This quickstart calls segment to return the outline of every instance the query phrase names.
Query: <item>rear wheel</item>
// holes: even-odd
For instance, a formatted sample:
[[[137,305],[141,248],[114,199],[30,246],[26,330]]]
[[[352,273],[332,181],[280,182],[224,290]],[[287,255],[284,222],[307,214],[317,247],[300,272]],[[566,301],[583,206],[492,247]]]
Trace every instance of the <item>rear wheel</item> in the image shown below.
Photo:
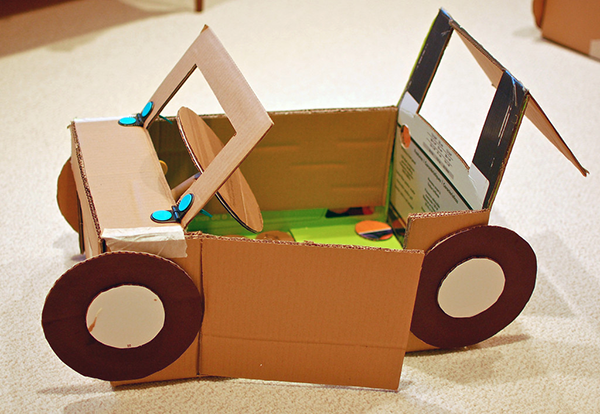
[[[194,283],[181,268],[171,261],[150,254],[125,252],[116,252],[99,255],[74,266],[59,279],[49,293],[42,314],[42,324],[46,338],[57,356],[70,367],[83,375],[110,381],[131,380],[145,377],[166,367],[176,360],[193,342],[199,331],[203,313],[202,299]]]
[[[412,322],[411,330],[415,336],[428,344],[442,348],[462,347],[480,342],[494,335],[511,323],[522,311],[534,291],[537,267],[535,254],[527,242],[514,232],[505,228],[492,226],[478,226],[453,234],[439,242],[427,252],[423,263]]]

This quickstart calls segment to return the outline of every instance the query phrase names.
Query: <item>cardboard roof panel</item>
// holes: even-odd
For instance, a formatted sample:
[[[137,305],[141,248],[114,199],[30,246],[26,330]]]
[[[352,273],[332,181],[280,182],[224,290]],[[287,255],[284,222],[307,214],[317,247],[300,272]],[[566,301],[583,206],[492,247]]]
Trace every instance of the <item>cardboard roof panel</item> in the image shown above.
[[[535,125],[584,176],[588,173],[577,160],[527,89],[441,8],[432,26],[399,104],[397,151],[394,171],[396,184],[392,190],[392,209],[396,217],[405,222],[409,213],[448,210],[490,208],[496,195],[524,114],[531,119]],[[451,35],[455,30],[496,89],[495,95],[487,115],[471,165],[465,169],[461,165],[461,158],[436,130],[419,113]],[[402,144],[401,139],[408,127],[412,141],[408,147]]]
[[[537,102],[529,92],[527,92],[528,98],[526,105],[525,115],[538,129],[584,176],[589,172],[581,165]],[[502,65],[459,25],[453,20],[452,24],[461,39],[490,80],[494,87],[498,88],[503,72],[507,72],[506,68]]]

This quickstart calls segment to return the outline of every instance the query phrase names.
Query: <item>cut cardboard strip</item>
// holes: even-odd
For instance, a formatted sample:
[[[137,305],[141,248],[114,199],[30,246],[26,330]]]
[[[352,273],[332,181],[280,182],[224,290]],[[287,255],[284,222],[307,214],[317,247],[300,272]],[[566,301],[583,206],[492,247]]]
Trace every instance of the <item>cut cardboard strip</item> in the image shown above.
[[[454,233],[470,227],[484,225],[488,225],[491,209],[485,209],[483,210],[463,211],[413,214],[409,217],[405,241],[405,249],[418,249],[426,251],[430,249],[439,241]]]
[[[81,222],[79,227],[80,247],[88,258],[102,253],[102,242],[100,236],[100,227],[97,220],[96,210],[89,186],[79,139],[75,122],[72,122],[69,128],[71,133],[71,166],[76,187],[79,201],[81,217]]]
[[[106,380],[127,380],[145,377],[171,364],[189,347],[199,331],[202,318],[202,300],[194,283],[179,266],[168,260],[146,254],[118,252],[100,255],[80,263],[69,270],[57,281],[49,293],[42,314],[42,323],[46,339],[58,357],[76,371],[83,375]],[[105,345],[94,339],[88,330],[86,320],[89,304],[101,293],[120,285],[132,285],[143,286],[158,295],[164,306],[165,318],[163,327],[155,338],[146,344],[135,348],[117,348]]]
[[[406,91],[418,104],[418,109],[420,109],[439,65],[443,53],[446,48],[452,33],[452,29],[450,25],[450,18],[444,10],[440,10],[431,28],[422,50],[421,55],[417,61],[406,87]]]
[[[216,135],[200,117],[188,108],[183,107],[178,111],[177,122],[183,139],[198,170],[203,173],[223,148],[223,144]],[[240,170],[236,169],[215,195],[232,216],[244,227],[253,232],[260,232],[263,227],[263,222],[260,208],[249,185]]]
[[[489,184],[481,207],[487,208],[491,207],[500,185],[508,159],[512,150],[522,118],[522,110],[526,100],[526,89],[507,72],[503,72],[481,133],[473,158],[473,164],[487,179]]]

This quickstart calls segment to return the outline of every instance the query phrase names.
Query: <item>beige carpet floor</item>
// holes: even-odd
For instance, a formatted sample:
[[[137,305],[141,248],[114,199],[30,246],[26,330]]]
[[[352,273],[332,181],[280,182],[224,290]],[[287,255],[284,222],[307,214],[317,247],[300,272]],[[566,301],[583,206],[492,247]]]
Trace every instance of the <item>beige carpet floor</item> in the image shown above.
[[[299,1],[235,0],[208,2],[203,13],[194,13],[192,1],[156,1],[77,0],[0,19],[0,212],[0,412],[107,412],[219,412],[486,413],[491,412],[600,413],[600,248],[598,243],[600,190],[600,62],[542,39],[534,24],[530,1],[404,0],[307,0]],[[56,179],[71,150],[67,126],[72,118],[126,115],[138,111],[205,24],[209,24],[219,36],[268,110],[395,105],[403,90],[426,33],[440,6],[444,8],[530,89],[591,175],[585,179],[525,120],[492,213],[492,223],[508,227],[527,239],[536,251],[539,264],[537,287],[529,304],[516,321],[493,338],[467,349],[419,353],[406,357],[399,389],[395,392],[238,379],[199,379],[112,389],[109,383],[81,376],[63,364],[46,344],[39,320],[45,296],[57,278],[79,260],[77,237],[62,218],[55,201]],[[452,42],[425,109],[448,140],[466,152],[473,149],[488,107],[479,105],[482,96],[491,97],[491,87],[459,43]],[[172,115],[183,103],[198,113],[219,113],[218,104],[200,77],[188,83],[164,112]]]

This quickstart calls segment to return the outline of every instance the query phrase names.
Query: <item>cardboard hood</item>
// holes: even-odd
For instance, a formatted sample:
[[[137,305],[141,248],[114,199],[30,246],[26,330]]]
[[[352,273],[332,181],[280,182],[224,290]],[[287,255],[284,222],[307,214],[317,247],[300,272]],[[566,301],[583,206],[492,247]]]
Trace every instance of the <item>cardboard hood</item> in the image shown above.
[[[141,113],[131,117],[118,119],[81,119],[73,121],[71,128],[73,139],[73,168],[79,194],[87,194],[88,202],[82,209],[82,214],[90,219],[83,222],[94,223],[94,228],[84,232],[88,237],[95,234],[101,245],[89,238],[84,244],[93,252],[125,250],[152,253],[171,258],[185,256],[184,228],[223,184],[271,127],[272,122],[231,58],[211,30],[205,26],[200,35],[165,79]],[[155,223],[150,216],[157,210],[169,211],[177,205],[162,170],[147,128],[195,69],[200,70],[217,97],[235,130],[235,135],[202,174],[186,192],[194,194],[194,200],[182,223]],[[117,155],[105,148],[119,148]],[[122,124],[123,120],[131,120],[132,126]]]

